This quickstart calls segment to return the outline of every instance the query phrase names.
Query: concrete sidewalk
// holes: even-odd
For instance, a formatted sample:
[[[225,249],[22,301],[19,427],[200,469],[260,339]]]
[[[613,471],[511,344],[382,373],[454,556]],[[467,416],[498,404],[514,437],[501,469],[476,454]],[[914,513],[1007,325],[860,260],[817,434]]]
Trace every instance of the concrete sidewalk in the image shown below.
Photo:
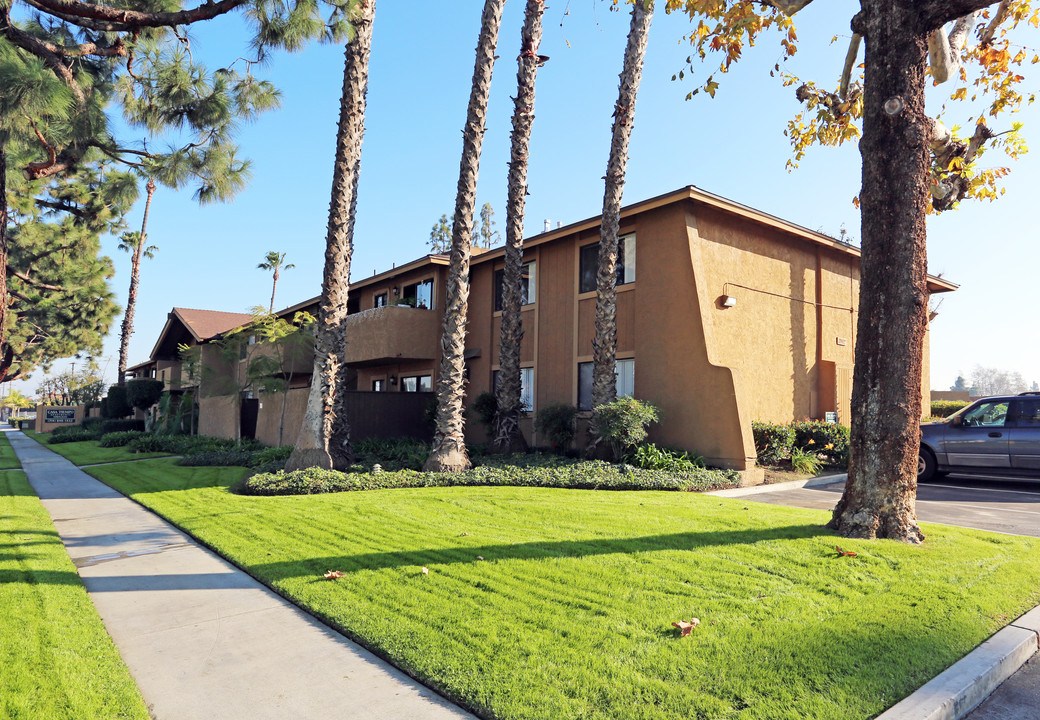
[[[131,672],[153,716],[159,720],[231,720],[357,718],[366,720],[468,718],[472,716],[302,611],[148,511],[93,478],[18,431],[4,429],[30,481],[50,515],[100,615]]]

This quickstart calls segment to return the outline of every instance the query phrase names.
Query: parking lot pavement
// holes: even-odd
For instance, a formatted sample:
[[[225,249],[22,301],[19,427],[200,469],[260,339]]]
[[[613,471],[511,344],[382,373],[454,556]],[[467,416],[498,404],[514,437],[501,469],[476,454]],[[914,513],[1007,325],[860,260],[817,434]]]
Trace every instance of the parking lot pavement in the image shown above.
[[[1004,533],[1040,537],[1040,480],[1004,480],[962,475],[952,475],[919,486],[917,501],[918,518],[924,522],[938,523]],[[835,506],[845,486],[839,482],[827,485],[759,493],[747,496],[746,500],[799,507],[829,510]]]
[[[963,719],[965,720],[1037,720],[1040,716],[1040,655],[1034,655],[1021,669],[1007,680],[986,700],[977,708]]]

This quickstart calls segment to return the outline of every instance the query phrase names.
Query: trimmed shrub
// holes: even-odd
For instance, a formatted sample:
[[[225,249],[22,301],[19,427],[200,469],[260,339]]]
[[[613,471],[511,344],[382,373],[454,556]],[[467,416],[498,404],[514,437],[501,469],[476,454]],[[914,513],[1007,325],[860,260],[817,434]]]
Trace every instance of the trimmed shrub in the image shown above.
[[[142,432],[145,430],[145,424],[143,420],[129,419],[112,419],[105,420],[101,426],[101,435],[118,432],[127,432],[131,431]]]
[[[129,405],[142,410],[146,410],[159,401],[165,384],[160,380],[145,378],[126,381],[126,399]]]
[[[593,411],[593,423],[599,436],[610,443],[616,460],[620,461],[628,451],[644,441],[648,434],[647,429],[650,423],[658,421],[658,412],[654,406],[631,397],[622,397],[610,403],[596,407]]]
[[[99,417],[90,417],[84,419],[79,426],[85,429],[100,429],[105,420]]]
[[[191,453],[184,456],[178,463],[183,466],[239,466],[248,467],[252,465],[256,453],[248,450],[212,450]]]
[[[47,439],[47,444],[56,444],[74,442],[97,440],[100,436],[99,430],[87,429],[80,426],[72,426],[70,427],[59,427],[49,433]]]
[[[291,472],[257,473],[237,484],[232,490],[243,494],[258,495],[289,495],[413,487],[476,486],[518,486],[613,490],[655,490],[698,491],[724,487],[734,487],[739,484],[739,474],[733,471],[713,469],[698,469],[689,472],[673,473],[655,470],[643,470],[625,465],[615,465],[602,461],[573,461],[555,456],[522,455],[505,458],[488,459],[488,463],[460,473],[426,473],[410,470],[344,473],[316,468]]]
[[[931,402],[930,415],[934,417],[943,418],[953,414],[958,410],[970,404],[970,401],[942,401],[938,400]]]
[[[542,408],[537,412],[535,420],[535,430],[545,436],[554,452],[565,453],[570,447],[576,433],[576,417],[579,409],[569,404],[554,404]]]
[[[493,393],[485,391],[479,394],[476,398],[471,408],[487,431],[489,435],[493,432],[494,424],[498,409],[498,403],[497,398]]]
[[[103,406],[104,416],[108,418],[123,418],[130,414],[132,409],[127,400],[127,395],[125,386],[114,385],[109,388],[107,396],[107,401]]]
[[[99,447],[120,447],[127,446],[133,440],[146,434],[140,431],[121,431],[119,432],[112,432],[103,434],[99,441]]]
[[[844,466],[848,465],[850,439],[850,429],[846,426],[816,420],[796,422],[791,426],[795,433],[794,447],[805,451],[823,455],[833,464]]]
[[[430,452],[430,444],[411,438],[392,438],[388,439],[370,438],[353,443],[357,466],[370,469],[372,465],[379,463],[385,470],[399,470],[406,469],[421,470]]]
[[[795,431],[791,426],[758,421],[752,423],[753,436],[759,463],[767,465],[775,465],[790,457],[791,450],[795,440]]]
[[[281,446],[267,447],[254,452],[253,457],[250,463],[251,467],[260,467],[269,465],[279,463],[283,466],[290,456],[293,450],[293,445]]]

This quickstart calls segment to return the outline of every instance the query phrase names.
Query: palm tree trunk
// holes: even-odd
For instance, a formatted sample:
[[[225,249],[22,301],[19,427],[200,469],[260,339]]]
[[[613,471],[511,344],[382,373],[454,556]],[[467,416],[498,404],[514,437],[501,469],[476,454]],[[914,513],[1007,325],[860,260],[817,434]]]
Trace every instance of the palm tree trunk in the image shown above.
[[[600,234],[596,296],[592,405],[596,407],[616,400],[616,280],[619,224],[629,145],[633,126],[635,105],[645,57],[649,31],[654,9],[653,0],[634,0],[631,21],[620,82],[619,95],[615,108],[611,147],[605,179],[605,191]]]
[[[121,327],[121,335],[119,356],[117,372],[117,384],[121,386],[125,385],[125,375],[127,366],[129,343],[132,335],[136,304],[138,292],[140,267],[142,256],[146,241],[147,224],[152,200],[156,187],[153,179],[149,178],[146,187],[147,195],[140,232],[137,245],[132,256],[131,269],[131,276],[128,294],[127,304]]]
[[[465,444],[463,408],[465,360],[464,356],[469,287],[469,268],[477,178],[498,34],[505,0],[485,0],[466,124],[463,135],[463,148],[452,232],[452,243],[446,292],[447,296],[442,337],[442,356],[437,391],[436,427],[431,453],[424,466],[424,470],[435,472],[457,472],[471,467]]]
[[[273,309],[275,301],[276,289],[277,282],[279,278],[278,268],[276,266],[273,273],[272,293],[270,302],[269,313],[273,314]]]
[[[5,378],[13,357],[13,350],[6,342],[6,329],[8,305],[7,278],[8,248],[8,218],[6,180],[6,147],[0,142],[0,346],[3,350],[4,359],[0,365],[0,383]]]
[[[545,6],[544,0],[527,0],[517,75],[518,91],[514,103],[513,125],[506,214],[506,241],[501,324],[499,384],[497,390],[497,410],[491,451],[505,454],[527,451],[527,445],[520,427],[521,397],[520,346],[524,334],[521,316],[523,233],[530,138],[534,119],[535,83],[540,62],[538,52],[542,31],[542,18]]]
[[[342,361],[344,356],[349,276],[352,245],[353,217],[363,135],[375,0],[362,0],[354,23],[355,35],[345,50],[345,65],[328,227],[322,292],[315,335],[314,370],[303,423],[293,452],[286,465],[287,470],[314,466],[343,468],[354,460],[349,441],[349,425],[342,408],[346,371]]]

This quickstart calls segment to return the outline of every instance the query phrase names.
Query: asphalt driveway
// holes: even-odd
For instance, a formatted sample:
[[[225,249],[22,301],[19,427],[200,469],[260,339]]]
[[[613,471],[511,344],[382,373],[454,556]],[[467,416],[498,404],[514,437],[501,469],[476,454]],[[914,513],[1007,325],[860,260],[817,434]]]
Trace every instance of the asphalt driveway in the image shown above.
[[[917,514],[921,521],[959,526],[1004,533],[1040,537],[1040,480],[1008,480],[976,477],[965,475],[951,475],[919,486],[917,500]],[[790,489],[780,489],[771,493],[760,487],[755,494],[746,496],[747,500],[800,507],[830,510],[835,506],[844,488],[843,481],[827,485]]]

